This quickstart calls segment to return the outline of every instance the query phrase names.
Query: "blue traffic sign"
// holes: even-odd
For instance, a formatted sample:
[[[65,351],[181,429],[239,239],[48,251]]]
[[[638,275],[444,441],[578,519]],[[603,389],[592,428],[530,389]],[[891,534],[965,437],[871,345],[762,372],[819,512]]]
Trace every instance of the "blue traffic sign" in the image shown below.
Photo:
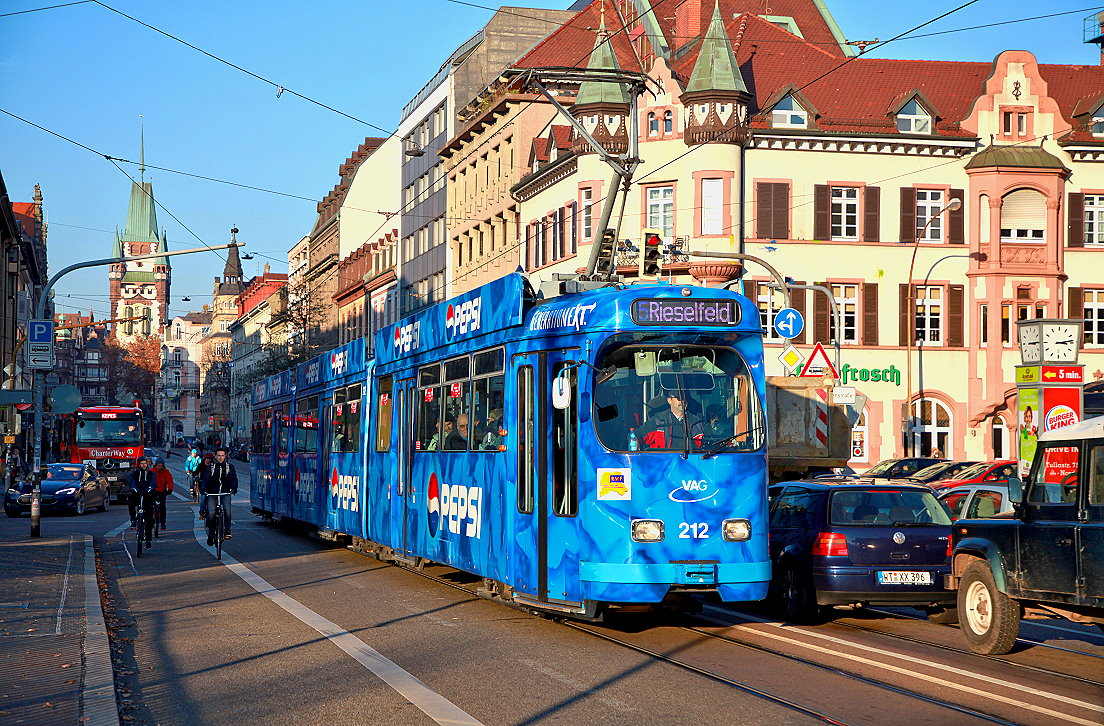
[[[54,321],[49,319],[44,319],[40,320],[30,320],[28,326],[28,337],[27,339],[29,343],[53,343],[54,339]]]
[[[775,314],[774,321],[774,327],[781,337],[788,339],[793,339],[800,335],[804,328],[804,321],[800,312],[795,309],[786,307],[780,310]]]

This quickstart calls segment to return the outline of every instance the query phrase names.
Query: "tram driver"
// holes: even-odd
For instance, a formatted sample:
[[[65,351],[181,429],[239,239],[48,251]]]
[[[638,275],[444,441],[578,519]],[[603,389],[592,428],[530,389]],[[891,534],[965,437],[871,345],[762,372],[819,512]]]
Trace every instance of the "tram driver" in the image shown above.
[[[664,398],[667,408],[659,411],[650,416],[641,429],[642,440],[645,448],[653,449],[682,450],[700,448],[704,442],[704,427],[700,417],[688,411],[684,395],[677,390],[671,389],[666,391]],[[692,446],[687,446],[686,436],[692,441]]]

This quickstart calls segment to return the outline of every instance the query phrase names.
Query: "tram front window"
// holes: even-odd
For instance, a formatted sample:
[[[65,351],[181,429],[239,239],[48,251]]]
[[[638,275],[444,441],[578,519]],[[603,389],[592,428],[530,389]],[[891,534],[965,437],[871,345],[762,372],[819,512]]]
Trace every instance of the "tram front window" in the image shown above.
[[[645,451],[669,451],[690,452],[711,450],[725,442],[720,451],[743,452],[758,450],[764,443],[762,408],[749,370],[743,358],[729,347],[681,346],[625,346],[609,352],[597,367],[615,369],[615,375],[595,386],[595,425],[598,438],[607,449],[620,452]]]

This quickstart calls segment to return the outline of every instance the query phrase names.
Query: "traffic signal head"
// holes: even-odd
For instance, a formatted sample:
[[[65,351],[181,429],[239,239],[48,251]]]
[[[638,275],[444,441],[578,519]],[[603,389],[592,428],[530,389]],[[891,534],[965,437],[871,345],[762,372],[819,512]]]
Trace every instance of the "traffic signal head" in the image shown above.
[[[600,250],[597,267],[598,271],[605,272],[612,272],[615,266],[616,244],[616,231],[611,228],[606,228],[602,234]]]
[[[662,241],[659,235],[654,233],[646,233],[641,257],[640,268],[640,276],[656,276],[662,274]]]

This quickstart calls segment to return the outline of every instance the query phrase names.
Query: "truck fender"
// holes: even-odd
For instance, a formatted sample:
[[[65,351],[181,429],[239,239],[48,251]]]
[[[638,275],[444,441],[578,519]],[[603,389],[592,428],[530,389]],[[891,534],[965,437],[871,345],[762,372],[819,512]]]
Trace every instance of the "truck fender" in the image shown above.
[[[997,588],[1001,593],[1007,593],[1007,583],[1002,558],[999,548],[989,540],[978,537],[969,537],[961,540],[955,548],[952,557],[952,573],[957,587],[958,580],[969,563],[974,560],[982,560],[987,562]]]

